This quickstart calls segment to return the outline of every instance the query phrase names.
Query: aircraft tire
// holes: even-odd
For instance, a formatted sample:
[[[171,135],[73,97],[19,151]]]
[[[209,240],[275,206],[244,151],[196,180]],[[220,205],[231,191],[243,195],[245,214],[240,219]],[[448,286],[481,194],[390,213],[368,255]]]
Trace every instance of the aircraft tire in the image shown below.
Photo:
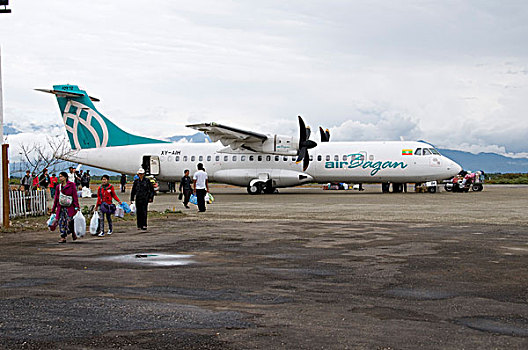
[[[444,186],[445,191],[450,192],[454,189],[453,188],[452,186],[450,187],[446,186],[448,185],[446,183]]]
[[[259,183],[255,183],[252,187],[250,184],[247,188],[247,192],[252,195],[262,194],[262,185]]]
[[[265,186],[263,192],[266,194],[273,194],[275,192],[275,188],[271,187],[273,186]]]
[[[428,190],[429,193],[436,193],[436,187],[429,187]]]
[[[390,188],[390,183],[382,183],[382,193],[388,193]]]

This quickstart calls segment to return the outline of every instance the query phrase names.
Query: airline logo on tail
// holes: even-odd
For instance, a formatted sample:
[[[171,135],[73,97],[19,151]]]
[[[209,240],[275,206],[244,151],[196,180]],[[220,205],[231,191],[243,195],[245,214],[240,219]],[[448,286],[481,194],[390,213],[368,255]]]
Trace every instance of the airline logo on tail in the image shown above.
[[[70,100],[67,103],[63,113],[63,120],[70,139],[74,142],[75,149],[79,149],[83,148],[79,140],[79,134],[83,134],[83,138],[85,140],[88,132],[94,142],[94,148],[105,147],[108,145],[109,135],[108,129],[102,117],[95,111],[82,103]]]
[[[171,142],[134,135],[127,132],[121,129],[100,113],[99,113],[91,101],[98,102],[98,99],[90,96],[84,91],[73,85],[54,85],[53,90],[41,89],[36,90],[49,93],[56,95],[70,143],[71,148],[76,150],[94,148],[131,145],[140,144],[163,143],[169,143]]]

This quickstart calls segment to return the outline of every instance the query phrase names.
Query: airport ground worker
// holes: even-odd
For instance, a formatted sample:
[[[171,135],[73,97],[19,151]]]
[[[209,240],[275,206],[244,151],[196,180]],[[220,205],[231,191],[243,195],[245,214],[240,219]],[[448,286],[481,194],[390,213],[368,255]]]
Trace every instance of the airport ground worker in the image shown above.
[[[102,183],[97,192],[97,200],[95,208],[99,215],[99,226],[95,234],[101,237],[105,236],[104,227],[104,223],[105,215],[108,222],[108,230],[107,235],[111,235],[113,232],[112,214],[116,213],[115,212],[115,205],[111,202],[114,198],[121,206],[121,202],[117,195],[116,195],[114,187],[109,182],[109,176],[105,174],[101,178]]]
[[[155,193],[153,186],[151,182],[145,175],[145,170],[142,168],[140,168],[137,173],[138,178],[134,180],[134,181],[131,193],[131,204],[135,201],[136,211],[137,225],[138,229],[146,230],[147,228],[148,203],[152,202],[154,197]]]
[[[197,198],[199,212],[206,212],[205,197],[209,190],[208,185],[208,176],[204,168],[202,163],[198,163],[197,166],[198,171],[194,173],[193,177],[194,185],[194,192]]]
[[[189,208],[188,204],[190,199],[190,197],[193,192],[192,185],[192,181],[189,175],[189,171],[187,168],[184,172],[184,176],[181,178],[179,187],[179,191],[180,193],[183,197],[183,201],[184,207],[188,209]]]
[[[66,243],[66,236],[71,233],[73,241],[77,239],[74,229],[74,222],[73,218],[79,209],[79,204],[76,187],[74,183],[68,180],[68,173],[62,171],[59,175],[59,184],[57,185],[52,212],[55,212],[58,223],[61,238],[58,243]]]

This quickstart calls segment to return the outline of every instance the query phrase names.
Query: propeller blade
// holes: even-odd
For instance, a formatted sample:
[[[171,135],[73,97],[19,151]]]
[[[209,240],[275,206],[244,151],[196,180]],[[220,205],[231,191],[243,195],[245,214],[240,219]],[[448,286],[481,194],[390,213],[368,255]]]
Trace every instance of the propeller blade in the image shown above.
[[[299,149],[298,157],[296,161],[296,163],[298,163],[304,159],[306,157],[307,153],[307,148],[305,147],[303,147]]]
[[[311,140],[308,140],[304,142],[302,146],[308,149],[311,149],[317,146],[317,143],[316,142]]]
[[[321,142],[329,142],[330,136],[329,130],[327,129],[325,130],[324,131],[322,127],[319,127],[320,136],[321,138]]]
[[[310,137],[311,133],[311,129],[308,125],[308,127],[306,127],[306,139],[307,141]]]
[[[300,131],[299,136],[300,134],[299,143],[299,147],[301,147],[301,142],[302,144],[305,140],[306,142],[306,135],[307,133],[305,124],[301,116],[298,116],[299,125]]]
[[[303,171],[306,171],[307,167],[308,168],[310,160],[309,158],[310,158],[307,150],[306,153],[304,157],[303,164]]]

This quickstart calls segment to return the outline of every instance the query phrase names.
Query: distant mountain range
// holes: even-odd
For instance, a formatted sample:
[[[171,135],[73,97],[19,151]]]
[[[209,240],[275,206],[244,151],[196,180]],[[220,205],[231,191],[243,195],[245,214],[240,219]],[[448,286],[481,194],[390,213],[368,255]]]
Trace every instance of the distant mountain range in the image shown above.
[[[438,149],[442,154],[457,162],[459,164],[466,170],[470,170],[474,171],[478,170],[482,170],[487,173],[528,173],[528,158],[514,158],[508,157],[494,153],[484,153],[472,154],[474,153],[445,149]]]

